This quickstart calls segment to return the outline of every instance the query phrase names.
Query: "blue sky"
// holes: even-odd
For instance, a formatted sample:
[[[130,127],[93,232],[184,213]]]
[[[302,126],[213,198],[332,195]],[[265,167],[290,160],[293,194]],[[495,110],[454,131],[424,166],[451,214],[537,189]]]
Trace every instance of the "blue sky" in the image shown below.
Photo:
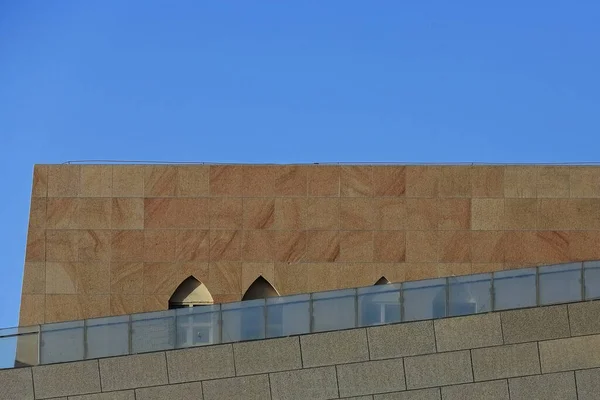
[[[17,324],[33,164],[82,159],[162,160],[169,161],[241,162],[393,161],[398,162],[556,162],[597,161],[600,141],[600,51],[600,3],[556,1],[453,2],[443,1],[241,1],[213,2],[189,1],[0,1],[0,169],[2,177],[0,248],[0,328]]]

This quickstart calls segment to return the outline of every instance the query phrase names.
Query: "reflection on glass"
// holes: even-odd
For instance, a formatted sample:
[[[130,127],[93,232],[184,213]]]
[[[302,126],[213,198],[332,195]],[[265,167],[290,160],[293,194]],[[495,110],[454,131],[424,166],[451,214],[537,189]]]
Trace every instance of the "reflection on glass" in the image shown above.
[[[369,287],[359,288],[357,292],[358,298],[359,326],[368,326],[399,322],[401,321],[401,315],[400,292],[401,284],[392,284],[388,283]]]
[[[584,262],[585,297],[586,300],[600,299],[600,261],[594,261],[592,262]]]
[[[177,340],[176,347],[179,348],[206,345],[219,343],[219,305],[206,305],[208,306],[187,307],[176,309],[176,322]]]
[[[541,267],[539,269],[539,295],[540,305],[544,305],[569,302],[582,300],[582,286],[581,281],[582,267],[582,263],[575,263],[562,265]]]
[[[272,297],[266,299],[267,329],[267,337],[277,337],[301,334],[310,332],[310,294],[301,294],[299,295],[280,297]]]
[[[351,328],[356,326],[356,289],[347,289],[334,291],[315,293],[313,295],[313,312],[312,317],[313,326],[312,332],[318,332]]]
[[[527,307],[531,307],[536,305],[536,268],[523,269],[506,271],[501,271],[493,273],[494,299],[494,310],[501,310],[522,308]]]
[[[0,330],[0,369],[18,367],[33,366],[39,364],[38,355],[38,344],[39,326],[27,327],[9,328]]]
[[[40,354],[42,364],[46,364],[80,360],[84,360],[84,321],[72,321],[66,322],[46,324],[41,326],[41,331]]]
[[[467,315],[491,311],[491,274],[478,274],[476,275],[454,277],[448,278],[449,286],[449,316]]]
[[[257,299],[236,303],[222,304],[222,342],[232,342],[265,338],[265,299]]]
[[[171,349],[175,349],[175,313],[174,310],[164,311],[141,314],[132,314],[131,330],[132,334],[131,341],[132,353],[140,353]]]
[[[129,354],[129,316],[121,316],[91,319],[86,321],[86,336],[87,344],[86,359],[123,355]]]
[[[403,312],[403,321],[410,321],[437,318],[441,318],[446,316],[446,279],[441,278],[423,281],[405,282],[402,286]]]

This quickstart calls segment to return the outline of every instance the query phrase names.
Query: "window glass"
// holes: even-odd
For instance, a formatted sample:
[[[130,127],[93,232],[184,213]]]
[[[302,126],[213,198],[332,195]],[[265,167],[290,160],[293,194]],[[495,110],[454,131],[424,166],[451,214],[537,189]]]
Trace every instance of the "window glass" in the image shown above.
[[[124,355],[129,354],[129,316],[120,316],[101,318],[90,319],[86,321],[87,357],[88,359]]]
[[[591,262],[585,262],[584,265],[585,291],[585,299],[588,300],[600,299],[600,261],[593,261]]]
[[[536,305],[536,268],[528,268],[524,269],[493,272],[494,302],[494,310],[501,310],[522,308],[527,307],[531,307]]]
[[[347,289],[343,290],[315,293],[313,295],[313,332],[316,332],[352,328],[356,326],[356,289]]]
[[[454,277],[448,278],[449,288],[449,315],[452,316],[466,315],[491,311],[491,274],[478,274],[476,275]]]
[[[209,305],[205,306],[190,307],[177,309],[176,314],[177,328],[177,347],[179,348],[212,344],[219,343],[219,305]]]
[[[407,282],[402,285],[403,314],[403,321],[410,321],[437,318],[443,318],[446,314],[446,280],[443,278],[411,282]]]
[[[310,332],[310,294],[301,294],[299,295],[280,297],[274,297],[266,299],[267,315],[267,337],[272,337],[287,336],[306,333]]]
[[[574,263],[570,264],[539,267],[539,293],[540,305],[544,305],[561,303],[578,301],[582,301],[582,287],[581,285],[582,263]]]
[[[132,353],[137,353],[150,352],[162,350],[174,349],[176,343],[175,330],[175,310],[164,311],[139,314],[132,314],[132,332],[131,330]]]
[[[222,342],[232,342],[265,338],[265,299],[257,299],[236,303],[222,304]]]
[[[359,326],[369,326],[396,322],[400,322],[401,318],[400,295],[401,284],[387,284],[383,285],[378,285],[370,287],[360,288],[357,290],[359,307]]]

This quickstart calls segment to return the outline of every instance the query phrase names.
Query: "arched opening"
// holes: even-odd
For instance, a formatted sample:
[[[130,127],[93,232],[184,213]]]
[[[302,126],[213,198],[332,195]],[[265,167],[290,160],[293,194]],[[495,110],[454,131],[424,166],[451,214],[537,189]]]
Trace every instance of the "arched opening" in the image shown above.
[[[213,304],[213,298],[205,285],[192,276],[190,276],[181,283],[175,291],[169,300],[169,309],[190,307]]]
[[[283,310],[281,306],[266,306],[265,301],[268,298],[279,297],[279,293],[276,290],[263,276],[259,276],[248,288],[242,298],[243,303],[240,324],[240,337],[247,339],[258,339],[267,337],[275,332],[281,331],[282,327]]]
[[[385,285],[390,283],[390,281],[384,276],[383,276],[373,285]]]
[[[254,300],[259,299],[263,299],[271,297],[279,297],[279,294],[273,286],[263,277],[259,276],[250,286],[246,291],[242,298],[242,301]]]

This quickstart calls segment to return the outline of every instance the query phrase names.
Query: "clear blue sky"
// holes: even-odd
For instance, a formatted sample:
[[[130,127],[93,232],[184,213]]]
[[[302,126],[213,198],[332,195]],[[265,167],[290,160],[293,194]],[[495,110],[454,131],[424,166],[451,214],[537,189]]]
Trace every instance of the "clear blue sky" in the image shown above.
[[[600,3],[596,1],[506,1],[493,3],[482,1],[200,1],[54,1],[0,0],[0,167],[2,182],[0,201],[0,328],[17,324],[33,163],[58,163],[75,159],[126,159],[225,162],[406,161],[414,162],[453,161],[521,162],[599,161],[600,145],[600,26]]]

